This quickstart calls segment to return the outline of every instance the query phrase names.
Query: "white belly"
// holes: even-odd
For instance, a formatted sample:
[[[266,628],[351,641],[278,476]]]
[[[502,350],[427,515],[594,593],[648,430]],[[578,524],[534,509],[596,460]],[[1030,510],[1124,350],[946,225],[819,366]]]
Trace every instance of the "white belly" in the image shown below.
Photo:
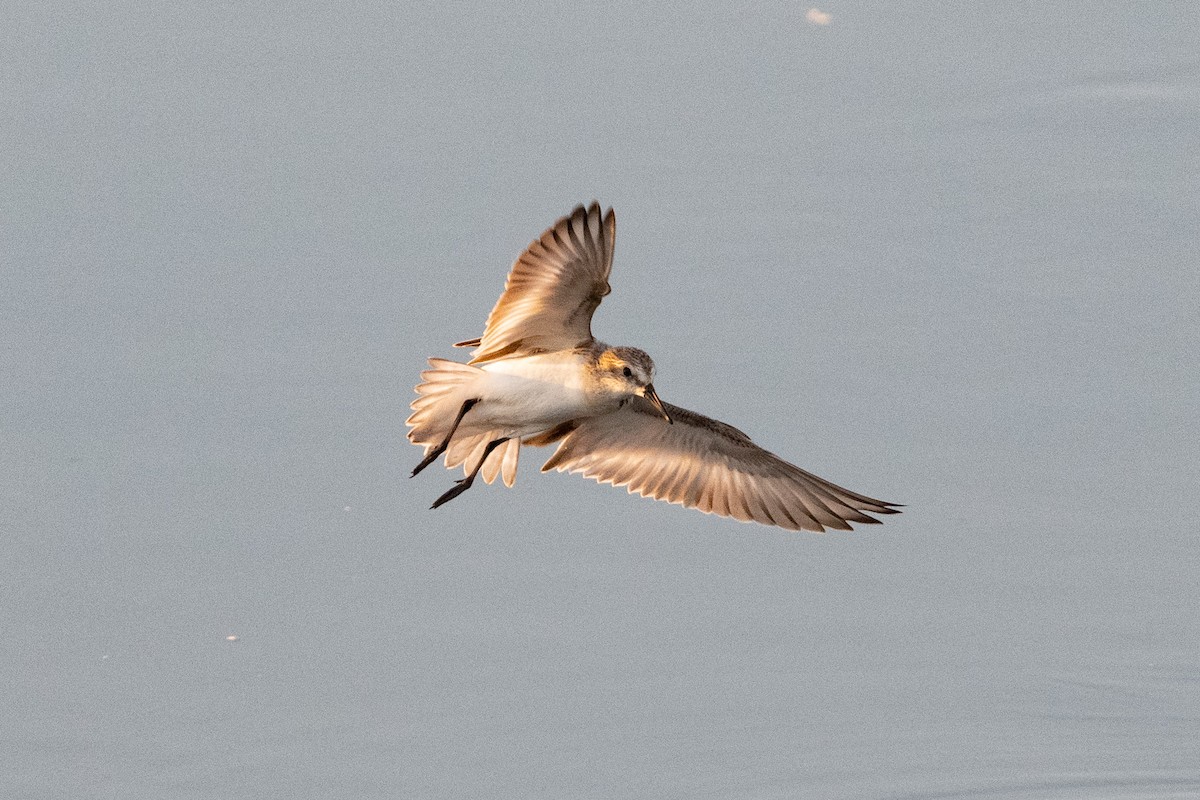
[[[512,436],[527,436],[544,431],[570,419],[597,414],[607,410],[608,403],[587,393],[583,380],[583,359],[575,354],[556,353],[498,360],[481,365],[486,375],[476,386],[480,401],[464,421],[474,428],[499,429]]]

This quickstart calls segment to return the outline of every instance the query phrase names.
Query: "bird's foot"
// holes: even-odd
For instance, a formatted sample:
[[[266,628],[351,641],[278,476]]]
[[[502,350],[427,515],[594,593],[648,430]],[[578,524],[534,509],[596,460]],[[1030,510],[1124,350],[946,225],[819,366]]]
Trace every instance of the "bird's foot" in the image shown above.
[[[456,482],[455,486],[446,492],[437,499],[430,508],[435,509],[455,498],[470,488],[473,482],[471,478],[463,478]]]
[[[435,461],[442,452],[438,450],[435,450],[428,455],[415,467],[410,475],[410,478],[414,477],[424,469]]]

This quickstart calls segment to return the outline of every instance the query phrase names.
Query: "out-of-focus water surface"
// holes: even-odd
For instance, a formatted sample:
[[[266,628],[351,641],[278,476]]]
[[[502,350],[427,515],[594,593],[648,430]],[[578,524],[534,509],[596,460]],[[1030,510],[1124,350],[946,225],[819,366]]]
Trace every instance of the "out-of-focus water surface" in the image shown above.
[[[519,797],[532,798],[1175,798],[1200,796],[1200,559],[1197,555],[1200,419],[1200,12],[1194,4],[845,4],[811,9],[798,3],[169,5],[133,3],[11,7],[0,35],[0,261],[0,528],[1,795],[7,798]],[[855,533],[795,534],[705,516],[537,468],[548,453],[527,450],[516,489],[480,486],[435,513],[425,510],[455,477],[439,469],[406,479],[420,454],[403,439],[403,420],[423,359],[479,332],[513,257],[555,217],[594,197],[618,210],[615,288],[595,318],[600,337],[649,350],[663,399],[732,422],[770,449],[845,486],[907,505],[904,514]]]

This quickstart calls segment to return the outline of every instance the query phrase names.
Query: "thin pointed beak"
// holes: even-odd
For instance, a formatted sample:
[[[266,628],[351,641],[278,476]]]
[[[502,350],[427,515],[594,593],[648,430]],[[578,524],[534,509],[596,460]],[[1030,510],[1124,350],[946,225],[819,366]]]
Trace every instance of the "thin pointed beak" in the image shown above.
[[[666,410],[661,400],[658,396],[652,384],[648,384],[642,392],[642,396],[654,405],[654,406],[669,424],[673,424],[673,420]]]

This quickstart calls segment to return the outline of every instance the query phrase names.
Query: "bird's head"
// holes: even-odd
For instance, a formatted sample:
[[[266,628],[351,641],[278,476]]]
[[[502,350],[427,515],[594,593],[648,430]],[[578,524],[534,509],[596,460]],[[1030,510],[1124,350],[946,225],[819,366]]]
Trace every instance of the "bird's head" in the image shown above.
[[[656,367],[649,355],[640,349],[629,347],[608,347],[600,353],[597,363],[600,384],[607,390],[616,394],[636,395],[649,401],[669,423],[673,422],[655,391],[652,383]]]

